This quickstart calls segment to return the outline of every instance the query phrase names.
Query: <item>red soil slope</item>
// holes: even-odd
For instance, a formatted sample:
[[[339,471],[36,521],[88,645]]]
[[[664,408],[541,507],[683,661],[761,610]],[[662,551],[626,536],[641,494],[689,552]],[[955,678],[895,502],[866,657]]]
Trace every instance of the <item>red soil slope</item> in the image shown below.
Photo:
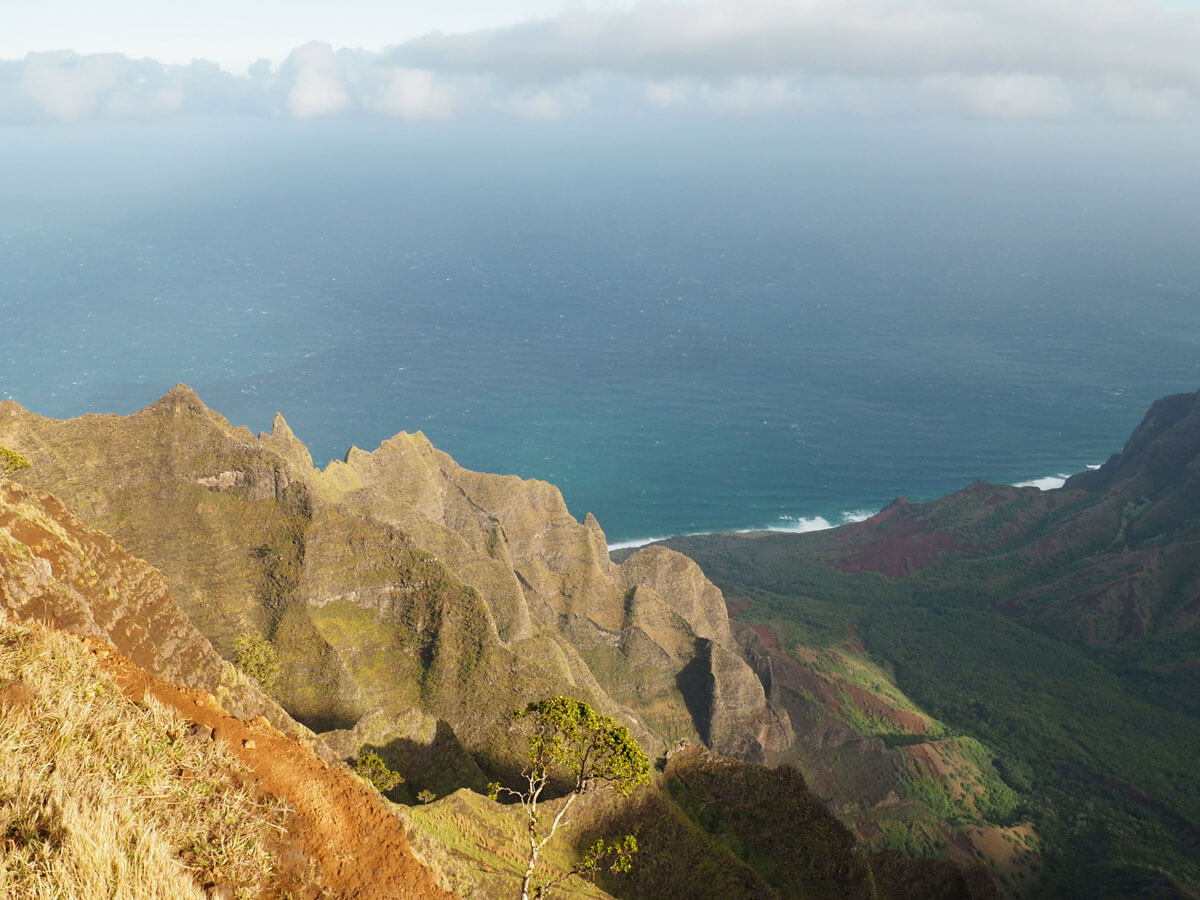
[[[319,886],[307,884],[306,895],[362,900],[450,900],[455,896],[439,887],[432,872],[412,855],[402,823],[386,809],[380,797],[349,771],[331,768],[308,746],[279,732],[260,716],[245,722],[226,712],[208,692],[197,689],[182,688],[154,677],[97,639],[88,639],[89,648],[132,700],[139,702],[147,693],[178,710],[181,714],[228,745],[233,754],[254,772],[261,791],[282,798],[294,812],[280,855],[284,862],[291,858],[291,881],[304,881],[300,876],[312,861]],[[301,885],[288,884],[289,891]]]

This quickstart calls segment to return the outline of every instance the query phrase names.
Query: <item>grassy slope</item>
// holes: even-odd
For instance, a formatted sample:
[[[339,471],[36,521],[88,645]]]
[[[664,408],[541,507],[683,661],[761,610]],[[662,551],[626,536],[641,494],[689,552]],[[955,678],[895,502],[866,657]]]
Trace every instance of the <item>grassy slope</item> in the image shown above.
[[[895,854],[870,854],[808,789],[802,777],[791,767],[771,768],[736,762],[693,745],[671,756],[661,775],[626,801],[606,793],[588,795],[573,807],[570,826],[551,844],[547,871],[564,870],[595,838],[635,833],[640,847],[630,874],[603,876],[600,890],[576,878],[554,896],[638,898],[786,898],[993,897],[994,886],[982,870],[967,871],[938,860],[906,860]],[[494,803],[466,790],[429,804],[403,811],[416,849],[466,898],[513,896],[520,877],[524,837],[519,809]]]
[[[1028,822],[1017,815],[1015,794],[997,774],[989,754],[968,736],[949,734],[945,725],[916,706],[895,684],[892,674],[862,648],[839,602],[815,603],[797,613],[791,604],[779,604],[773,594],[740,586],[731,608],[762,640],[757,653],[770,655],[773,700],[789,714],[799,742],[777,761],[797,765],[810,785],[871,849],[897,851],[908,857],[936,856],[968,864],[984,859],[1001,879],[1027,880],[1037,860]],[[755,575],[777,575],[782,569],[773,561]],[[704,547],[720,559],[723,544]],[[825,578],[826,570],[815,566],[814,573]],[[735,544],[732,569],[738,568]]]
[[[999,771],[1020,796],[1022,813],[1032,816],[1046,841],[1047,891],[1119,895],[1143,889],[1171,891],[1171,881],[1200,888],[1200,856],[1196,842],[1200,811],[1200,782],[1193,765],[1200,742],[1200,721],[1177,696],[1173,674],[1153,678],[1145,663],[1129,678],[1129,657],[1075,645],[1047,635],[992,611],[998,585],[1013,580],[1012,558],[946,561],[904,581],[871,574],[843,574],[812,560],[828,549],[827,535],[806,540],[783,535],[758,538],[722,537],[678,539],[671,544],[696,559],[728,596],[749,598],[743,620],[791,622],[793,635],[821,646],[844,640],[854,626],[871,654],[893,671],[899,687],[954,730],[980,739],[996,753]],[[1141,660],[1154,660],[1163,643],[1188,643],[1188,635],[1154,641],[1139,651]]]
[[[173,711],[148,698],[142,706],[130,703],[77,639],[37,626],[17,626],[0,616],[0,829],[0,896],[36,898],[202,898],[202,887],[221,884],[244,898],[256,897],[271,880],[271,860],[263,844],[283,818],[283,809],[273,801],[255,799],[250,788],[240,786],[245,771],[218,742],[187,738],[187,723]]]

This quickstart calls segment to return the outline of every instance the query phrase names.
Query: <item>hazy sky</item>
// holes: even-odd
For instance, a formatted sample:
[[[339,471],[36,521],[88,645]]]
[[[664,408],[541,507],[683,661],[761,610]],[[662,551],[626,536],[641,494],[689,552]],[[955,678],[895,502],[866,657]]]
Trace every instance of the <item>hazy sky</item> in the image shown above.
[[[5,15],[0,35],[0,59],[22,58],[27,52],[68,49],[81,53],[118,52],[134,57],[151,57],[165,63],[186,63],[197,57],[213,61],[233,72],[241,72],[259,57],[280,61],[294,48],[316,39],[336,46],[378,50],[434,31],[453,33],[517,24],[534,18],[548,18],[575,4],[567,0],[514,0],[495,2],[484,0],[446,0],[418,3],[389,0],[180,0],[125,0],[107,3],[96,0],[47,0],[37,3],[14,0],[24,7],[18,15]],[[593,8],[619,8],[631,4],[624,2],[590,2]]]
[[[362,113],[408,119],[443,119],[485,112],[551,120],[598,109],[693,110],[733,115],[837,111],[860,115],[931,113],[1009,119],[1111,118],[1130,120],[1194,119],[1200,109],[1200,10],[1197,3],[1142,0],[697,0],[686,2],[542,0],[455,0],[417,5],[375,0],[124,0],[120,4],[83,0],[20,1],[20,13],[4,12],[0,30],[0,123],[152,118],[183,113],[231,111],[298,118]]]

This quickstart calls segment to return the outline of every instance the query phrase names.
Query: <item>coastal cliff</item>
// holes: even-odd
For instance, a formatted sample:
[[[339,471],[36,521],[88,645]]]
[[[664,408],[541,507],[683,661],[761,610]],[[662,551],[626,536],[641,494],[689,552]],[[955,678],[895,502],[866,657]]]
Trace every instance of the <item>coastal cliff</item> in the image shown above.
[[[398,434],[372,453],[353,449],[321,471],[280,415],[266,434],[233,427],[182,385],[134,415],[55,421],[32,414],[11,401],[0,404],[0,446],[13,447],[33,464],[14,482],[0,482],[0,598],[11,612],[105,640],[162,680],[160,694],[199,689],[221,716],[221,734],[244,734],[241,751],[268,737],[267,721],[332,762],[375,751],[408,779],[391,798],[442,797],[425,811],[406,814],[423,860],[465,896],[491,896],[506,877],[487,875],[509,857],[496,837],[479,842],[479,829],[511,829],[508,813],[478,795],[487,779],[510,776],[520,759],[508,731],[508,713],[535,698],[570,693],[623,720],[664,769],[651,788],[626,804],[581,807],[577,842],[603,828],[632,829],[655,843],[628,886],[605,883],[620,896],[726,895],[737,884],[754,896],[789,896],[816,888],[865,895],[870,884],[926,885],[930,896],[992,896],[987,873],[931,861],[902,862],[858,841],[872,832],[850,815],[858,834],[846,829],[807,788],[799,772],[817,731],[796,732],[781,692],[791,676],[755,631],[731,624],[724,597],[691,559],[665,547],[646,547],[615,564],[595,518],[574,519],[551,484],[464,470],[420,434]],[[713,819],[705,809],[725,793],[744,794],[750,784],[763,802],[806,810],[801,818],[764,829],[752,819]],[[860,756],[865,770],[886,759],[866,804],[893,806],[890,819],[906,821],[922,806],[894,802],[906,754],[874,743]],[[269,693],[227,661],[247,634],[267,640],[282,669]],[[730,827],[747,846],[806,844],[795,872],[720,849]],[[699,742],[721,755],[677,757],[679,747]],[[474,843],[489,862],[447,852]],[[825,729],[818,743],[850,741]],[[843,690],[847,681],[835,675],[826,692]],[[707,786],[691,805],[698,778]],[[570,866],[571,850],[553,865]]]
[[[271,641],[283,666],[276,697],[290,714],[316,731],[347,730],[371,716],[378,742],[421,757],[407,723],[432,715],[451,741],[472,752],[503,746],[503,716],[533,698],[566,691],[625,721],[651,753],[681,739],[700,742],[756,763],[778,758],[794,740],[786,713],[773,704],[733,637],[722,595],[689,559],[666,549],[646,550],[619,566],[609,560],[603,533],[594,518],[573,519],[556,487],[543,482],[468,471],[434,448],[423,435],[400,433],[370,453],[355,448],[321,471],[281,417],[262,435],[232,426],[181,384],[156,403],[130,416],[89,416],[63,422],[39,417],[10,401],[0,404],[0,445],[12,447],[32,462],[21,481],[54,493],[86,522],[157,566],[186,615],[225,658],[232,658],[237,635],[256,632]]]

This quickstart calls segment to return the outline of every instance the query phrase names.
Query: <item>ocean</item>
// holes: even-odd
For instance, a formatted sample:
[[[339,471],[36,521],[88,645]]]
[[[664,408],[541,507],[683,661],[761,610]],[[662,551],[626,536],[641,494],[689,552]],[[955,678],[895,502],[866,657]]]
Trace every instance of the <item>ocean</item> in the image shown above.
[[[139,409],[183,381],[233,423],[265,430],[279,410],[321,464],[399,432],[420,430],[466,467],[551,480],[577,517],[593,511],[614,545],[678,533],[757,528],[800,530],[862,518],[899,496],[928,500],[980,478],[1011,484],[1064,476],[1115,453],[1156,397],[1200,388],[1200,189],[1195,136],[1140,126],[850,120],[603,121],[403,124],[352,119],[309,122],[210,120],[0,129],[0,394],[51,417]]]

